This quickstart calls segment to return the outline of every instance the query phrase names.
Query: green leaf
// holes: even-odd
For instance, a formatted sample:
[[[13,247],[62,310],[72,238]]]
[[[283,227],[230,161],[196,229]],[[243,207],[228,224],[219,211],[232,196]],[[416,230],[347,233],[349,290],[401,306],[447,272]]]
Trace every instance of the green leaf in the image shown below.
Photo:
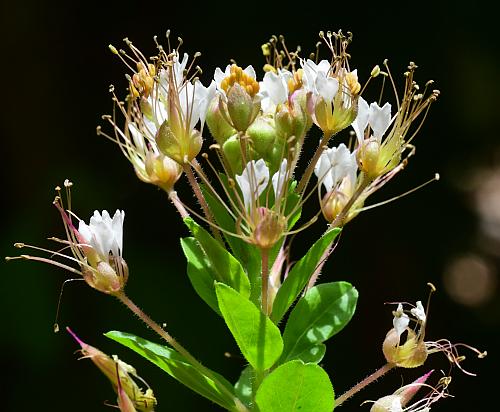
[[[250,300],[258,305],[260,299],[261,283],[261,258],[259,250],[253,245],[246,242],[240,238],[224,233],[223,234],[233,254],[241,264],[247,274],[251,287]],[[234,219],[227,210],[209,191],[206,187],[202,186],[202,189],[208,204],[219,226],[227,231],[231,233],[236,233],[236,228]],[[237,204],[237,196],[235,191],[228,182],[228,178],[223,174],[219,174],[220,181],[231,198],[233,203]]]
[[[320,363],[323,358],[326,352],[326,346],[323,344],[319,344],[317,345],[311,346],[299,353],[294,356],[294,359],[302,360],[305,363]]]
[[[256,393],[256,402],[261,412],[331,412],[334,407],[334,393],[332,385],[326,372],[320,366],[313,364],[304,364],[302,361],[292,361],[280,366],[265,378]]]
[[[187,273],[193,287],[198,294],[214,311],[220,315],[214,285],[215,277],[212,271],[210,263],[196,240],[192,237],[191,237],[181,239],[181,246],[188,262],[187,269]]]
[[[318,285],[312,288],[301,298],[289,316],[283,337],[285,346],[282,355],[281,362],[294,359],[301,358],[305,352],[325,341],[342,330],[353,316],[357,304],[358,291],[347,282],[335,282]]]
[[[223,377],[214,372],[213,375],[217,377],[217,381],[213,380],[197,370],[181,355],[177,352],[169,347],[160,345],[128,333],[117,331],[110,331],[104,335],[131,349],[157,366],[166,372],[171,376],[183,384],[199,394],[225,408],[234,411],[235,407],[234,399],[228,394],[234,392],[232,385]]]
[[[198,242],[205,253],[206,258],[210,265],[210,273],[214,275],[214,280],[228,285],[239,292],[246,297],[250,297],[250,282],[239,261],[232,255],[204,229],[190,218],[185,218],[184,221]]]
[[[279,330],[275,324],[255,306],[252,302],[230,287],[221,283],[217,283],[215,287],[220,310],[226,322],[242,353],[255,370],[262,371],[268,369],[275,363],[282,353],[283,347],[283,341]]]
[[[235,393],[245,406],[251,408],[252,402],[252,392],[253,382],[255,378],[254,373],[251,366],[246,366],[243,370],[238,380],[235,385]]]
[[[324,252],[334,240],[340,232],[340,228],[335,228],[323,235],[319,240],[314,243],[305,256],[296,263],[290,271],[287,277],[278,291],[273,304],[273,308],[271,318],[275,323],[279,322],[297,297],[306,285],[320,262]]]

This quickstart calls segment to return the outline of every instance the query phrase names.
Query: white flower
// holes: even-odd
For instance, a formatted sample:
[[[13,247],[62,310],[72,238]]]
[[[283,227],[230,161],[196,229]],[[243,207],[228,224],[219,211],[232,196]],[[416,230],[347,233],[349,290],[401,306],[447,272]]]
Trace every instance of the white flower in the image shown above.
[[[226,93],[222,87],[221,84],[223,80],[231,75],[231,65],[227,65],[224,72],[218,67],[216,69],[214,74],[214,78],[216,85],[217,90],[225,99]],[[256,73],[253,66],[249,65],[242,71],[246,74],[251,78],[256,79]]]
[[[408,326],[410,320],[408,315],[403,312],[403,307],[401,303],[399,303],[397,309],[394,313],[393,325],[399,339]]]
[[[261,195],[267,186],[269,181],[269,170],[262,158],[257,161],[253,160],[248,162],[241,175],[236,175],[235,177],[243,195],[245,207],[248,210],[251,206],[256,204],[260,195]]]
[[[357,116],[352,125],[360,145],[364,141],[365,131],[368,125],[370,126],[373,133],[372,137],[376,139],[380,143],[383,136],[389,127],[392,121],[391,116],[391,104],[385,103],[381,108],[375,101],[369,105],[362,97],[359,97],[358,102],[358,111]]]
[[[319,180],[324,186],[328,193],[345,179],[350,181],[353,186],[356,179],[357,165],[355,153],[351,153],[347,147],[343,144],[341,144],[337,147],[324,150],[320,157],[320,158],[315,167],[314,171]]]
[[[289,92],[288,85],[288,80],[294,77],[292,73],[286,70],[282,70],[278,69],[277,74],[271,71],[265,73],[263,80],[260,84],[260,91],[263,97],[261,103],[262,109],[266,114],[274,111],[277,105],[285,103],[287,101]]]
[[[272,177],[272,183],[276,199],[279,199],[283,194],[283,190],[285,182],[288,181],[287,170],[288,163],[287,159],[283,159],[279,169]]]
[[[202,128],[204,124],[209,104],[216,94],[216,86],[214,80],[207,88],[199,81],[195,81],[195,83],[186,82],[184,86],[179,91],[179,100],[184,120],[187,124],[189,121],[189,130],[193,130],[198,122],[200,122],[200,128]]]
[[[304,71],[304,78],[303,76],[304,87],[306,91],[311,93],[316,96],[320,96],[327,102],[331,102],[337,93],[339,88],[339,83],[337,79],[329,76],[331,69],[330,63],[326,60],[322,60],[317,64],[309,59],[305,61],[301,59],[301,65]]]
[[[422,322],[425,322],[426,320],[426,316],[424,308],[421,301],[417,301],[416,303],[416,307],[412,309],[411,308],[411,313],[419,320]]]
[[[90,220],[89,226],[80,219],[79,224],[78,231],[88,245],[94,249],[99,255],[107,261],[110,252],[117,257],[122,255],[123,231],[124,211],[117,210],[112,219],[106,209],[101,214],[96,210]]]

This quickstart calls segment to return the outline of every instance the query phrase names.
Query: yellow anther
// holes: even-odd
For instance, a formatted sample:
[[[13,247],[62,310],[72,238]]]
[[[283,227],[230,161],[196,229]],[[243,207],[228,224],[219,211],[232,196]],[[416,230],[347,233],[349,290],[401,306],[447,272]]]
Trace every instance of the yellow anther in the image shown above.
[[[227,93],[234,84],[238,84],[245,89],[250,96],[253,97],[258,93],[259,89],[259,85],[257,81],[244,72],[242,68],[233,64],[230,69],[230,75],[222,80],[221,84],[221,88]]]
[[[268,43],[264,44],[261,47],[263,55],[267,57],[268,56],[270,56],[271,52],[270,48]]]
[[[299,69],[293,73],[293,78],[289,79],[288,82],[289,93],[291,94],[302,87],[303,83],[302,78],[303,80],[303,69]]]
[[[267,72],[272,72],[276,73],[277,71],[275,67],[269,64],[265,64],[263,68],[264,71]]]
[[[350,72],[346,74],[345,79],[348,86],[350,90],[353,95],[357,95],[361,89],[361,85],[358,81],[357,74],[353,73],[354,72]]]

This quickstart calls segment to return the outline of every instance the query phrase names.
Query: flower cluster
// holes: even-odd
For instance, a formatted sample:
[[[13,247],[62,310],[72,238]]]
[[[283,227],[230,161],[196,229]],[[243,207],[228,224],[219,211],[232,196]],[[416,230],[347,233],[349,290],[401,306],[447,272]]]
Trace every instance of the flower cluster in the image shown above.
[[[377,64],[363,82],[361,70],[351,68],[348,48],[353,35],[340,32],[319,33],[330,54],[325,60],[317,52],[302,58],[300,48],[290,52],[283,38],[273,37],[261,47],[266,61],[262,75],[251,65],[244,68],[235,63],[217,68],[204,84],[200,79],[202,71],[195,63],[201,54],[181,53],[181,39],[175,48],[165,48],[155,39],[158,53],[149,59],[126,38],[127,51],[109,47],[127,66],[128,94],[122,102],[112,86],[113,113],[102,117],[113,129],[109,134],[99,127],[98,132],[117,144],[140,180],[164,189],[193,236],[181,239],[189,279],[198,295],[223,318],[249,364],[235,387],[202,364],[162,327],[141,310],[123,291],[130,271],[122,256],[124,211],[95,211],[87,224],[71,211],[71,182],[64,182],[67,200],[64,204],[60,187],[54,202],[62,217],[67,238],[52,238],[72,255],[24,244],[16,244],[50,254],[50,258],[22,255],[17,258],[46,262],[77,274],[94,289],[119,299],[169,345],[164,347],[116,330],[107,336],[131,348],[192,389],[228,410],[242,412],[257,410],[292,410],[285,405],[288,391],[303,386],[288,383],[301,376],[311,377],[311,394],[294,393],[287,397],[313,406],[303,411],[328,412],[393,367],[414,368],[424,365],[430,353],[443,352],[452,364],[461,368],[460,347],[470,348],[480,357],[486,355],[467,345],[441,340],[432,343],[425,340],[429,305],[399,303],[394,313],[393,326],[382,343],[387,365],[335,400],[330,380],[319,364],[325,352],[324,342],[344,327],[354,315],[358,293],[348,282],[335,282],[314,286],[323,266],[334,249],[337,235],[347,223],[371,206],[364,205],[369,197],[404,169],[414,150],[413,141],[439,91],[431,89],[432,80],[422,90],[414,79],[417,65],[410,63],[404,75],[406,84],[400,93],[385,60],[381,69]],[[157,402],[151,389],[141,390],[134,379],[139,378],[132,367],[86,344],[70,331],[82,348],[83,354],[91,359],[111,381],[121,411],[152,411]],[[426,383],[427,375],[374,402],[372,412],[428,411],[431,404],[448,395],[448,376],[434,388]],[[313,225],[322,213],[326,230],[301,259],[290,264],[291,236]],[[185,176],[199,204],[193,206],[179,198],[175,188]],[[419,388],[430,388],[428,396],[410,405],[410,401]],[[382,79],[377,101],[372,101],[370,87]],[[316,192],[320,203],[311,214],[306,207]],[[394,97],[385,96],[386,78],[392,86]],[[304,149],[307,138],[315,148],[311,156]],[[278,391],[285,391],[283,399],[273,396]],[[286,322],[283,334],[279,328],[284,318]],[[64,258],[77,267],[62,262]]]

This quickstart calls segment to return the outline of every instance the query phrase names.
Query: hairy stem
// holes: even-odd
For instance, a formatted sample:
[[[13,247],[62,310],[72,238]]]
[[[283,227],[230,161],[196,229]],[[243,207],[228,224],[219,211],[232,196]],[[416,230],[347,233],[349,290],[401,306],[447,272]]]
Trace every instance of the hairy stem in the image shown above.
[[[248,412],[248,410],[234,394],[221,383],[212,371],[205,367],[165,330],[153,320],[144,312],[127,296],[122,292],[115,295],[118,299],[149,327],[153,330],[173,348],[179,353],[196,369],[210,379],[218,384],[218,388],[224,392],[234,400],[235,404],[235,411]]]
[[[302,193],[308,183],[316,165],[324,149],[324,147],[328,142],[332,135],[330,134],[325,134],[321,140],[314,154],[299,183],[297,187],[297,193]]]
[[[216,239],[223,243],[221,235],[218,229],[216,229],[214,219],[212,214],[207,203],[199,185],[189,164],[184,164],[183,169],[187,177],[195,195],[202,208],[204,213],[207,220],[212,223],[210,226],[212,233]]]
[[[169,198],[174,206],[175,206],[180,215],[182,219],[189,217],[189,213],[187,211],[179,198],[177,193],[175,190],[171,190],[168,194]]]
[[[354,395],[379,378],[384,375],[397,365],[391,363],[387,363],[387,364],[368,376],[352,388],[343,394],[335,400],[335,406],[337,407],[339,406]]]
[[[362,181],[360,185],[356,190],[344,207],[331,224],[328,229],[329,230],[335,228],[344,226],[346,217],[347,217],[350,210],[356,201],[362,194],[371,182],[371,180],[365,177]],[[310,279],[306,290],[310,289],[314,286],[321,271],[324,265],[332,250],[333,241],[324,252],[321,258],[319,263]]]

